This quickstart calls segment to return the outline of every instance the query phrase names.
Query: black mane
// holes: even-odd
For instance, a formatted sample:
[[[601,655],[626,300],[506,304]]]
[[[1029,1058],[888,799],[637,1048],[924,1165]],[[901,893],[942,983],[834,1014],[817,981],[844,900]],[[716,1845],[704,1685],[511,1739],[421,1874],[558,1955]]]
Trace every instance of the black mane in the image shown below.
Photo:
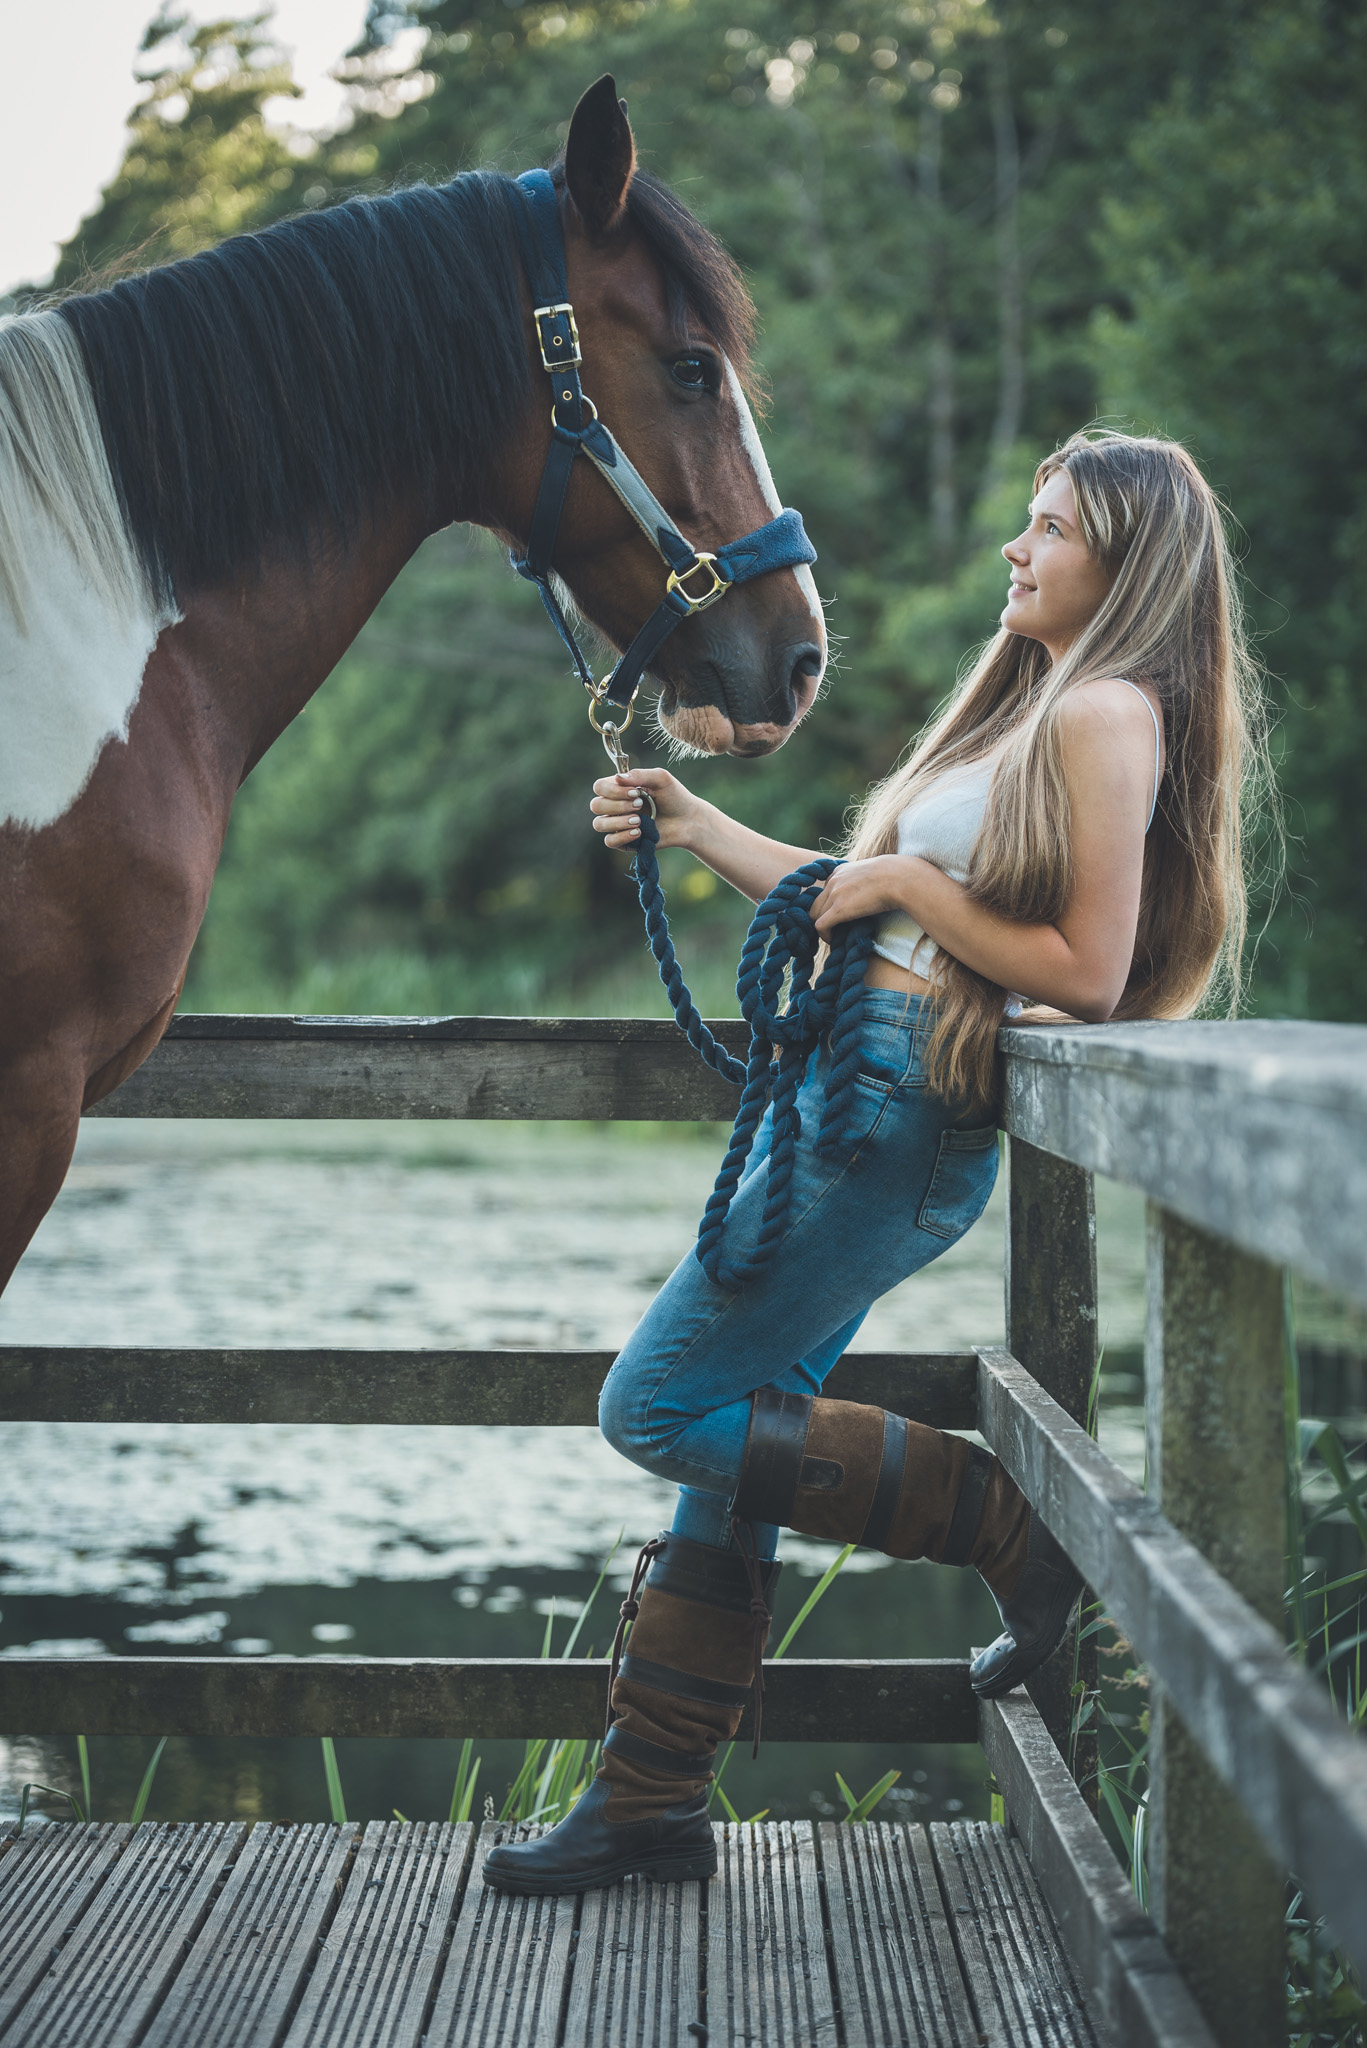
[[[259,565],[269,546],[303,550],[321,527],[350,531],[378,493],[396,482],[430,489],[440,476],[468,486],[507,436],[532,395],[522,320],[514,209],[523,204],[511,180],[495,172],[471,172],[442,187],[418,186],[300,216],[60,304],[82,343],[110,462],[133,540],[157,591],[182,597]],[[675,312],[693,311],[744,373],[751,336],[751,306],[738,272],[717,243],[659,181],[639,172],[628,193],[631,216],[661,262]]]

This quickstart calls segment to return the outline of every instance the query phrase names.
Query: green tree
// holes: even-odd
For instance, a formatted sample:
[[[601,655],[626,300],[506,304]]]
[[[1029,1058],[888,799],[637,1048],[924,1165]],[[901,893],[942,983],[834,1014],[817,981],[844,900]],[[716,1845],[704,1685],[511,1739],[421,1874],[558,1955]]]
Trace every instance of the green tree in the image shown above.
[[[61,253],[53,284],[62,291],[116,267],[141,267],[204,248],[298,206],[311,181],[308,164],[262,116],[265,101],[298,93],[288,66],[265,34],[269,13],[193,25],[189,17],[163,10],[147,28],[140,47],[149,62],[140,75],[148,90],[129,115],[129,139],[118,172]]]
[[[1277,915],[1261,966],[1265,1005],[1294,1013],[1353,1019],[1366,1015],[1367,715],[1361,678],[1367,498],[1367,288],[1361,249],[1367,210],[1367,18],[1334,0],[1283,0],[1247,11],[1223,72],[1200,88],[1183,81],[1131,141],[1132,185],[1108,205],[1102,246],[1122,308],[1098,319],[1097,335],[1107,408],[1188,439],[1244,525],[1250,598],[1279,713],[1278,747],[1288,800],[1292,896]]]

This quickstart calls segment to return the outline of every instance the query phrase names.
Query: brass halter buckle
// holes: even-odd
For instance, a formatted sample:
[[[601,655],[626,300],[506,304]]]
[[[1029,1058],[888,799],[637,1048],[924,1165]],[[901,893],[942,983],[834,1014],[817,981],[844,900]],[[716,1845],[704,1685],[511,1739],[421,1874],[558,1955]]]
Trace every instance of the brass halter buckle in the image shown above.
[[[562,302],[534,308],[533,317],[536,326],[543,367],[549,372],[580,365],[582,361],[580,342],[572,304]]]
[[[672,595],[677,593],[684,601],[691,615],[704,609],[719,599],[730,587],[730,580],[716,569],[717,556],[705,551],[698,551],[694,561],[682,570],[671,570],[667,579],[667,592]],[[710,587],[697,595],[687,587],[687,579],[695,576],[700,570],[711,578]]]

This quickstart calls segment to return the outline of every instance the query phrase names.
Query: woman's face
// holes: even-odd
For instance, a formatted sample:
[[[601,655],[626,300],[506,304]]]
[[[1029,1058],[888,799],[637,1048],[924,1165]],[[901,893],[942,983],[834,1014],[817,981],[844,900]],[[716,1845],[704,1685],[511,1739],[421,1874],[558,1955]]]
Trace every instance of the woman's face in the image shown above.
[[[1056,662],[1095,615],[1113,579],[1090,554],[1079,530],[1073,483],[1062,468],[1048,478],[1032,502],[1030,522],[1023,534],[1001,550],[1012,570],[1008,598],[1000,623],[1008,630],[1042,642]]]

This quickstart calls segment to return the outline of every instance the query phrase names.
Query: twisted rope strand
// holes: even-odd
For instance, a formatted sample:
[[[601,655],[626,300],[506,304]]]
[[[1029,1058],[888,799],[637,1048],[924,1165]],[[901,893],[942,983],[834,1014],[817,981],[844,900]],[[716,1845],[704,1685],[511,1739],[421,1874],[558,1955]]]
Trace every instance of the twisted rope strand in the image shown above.
[[[831,1056],[817,1140],[817,1151],[828,1152],[841,1146],[853,1099],[865,972],[873,944],[875,919],[862,919],[840,927],[830,941],[827,960],[813,985],[812,977],[820,941],[811,917],[812,906],[838,861],[824,857],[805,864],[783,878],[757,908],[742,950],[736,986],[742,1014],[752,1030],[748,1058],[743,1065],[719,1044],[702,1019],[685,984],[670,937],[657,859],[658,827],[642,815],[634,869],[650,947],[679,1027],[709,1067],[743,1090],[730,1142],[700,1224],[696,1254],[711,1280],[730,1291],[738,1291],[765,1267],[787,1228],[801,1118],[796,1099],[812,1051],[829,1031]],[[773,1122],[764,1207],[754,1250],[732,1263],[724,1258],[723,1239],[730,1208],[767,1104],[772,1096]]]

